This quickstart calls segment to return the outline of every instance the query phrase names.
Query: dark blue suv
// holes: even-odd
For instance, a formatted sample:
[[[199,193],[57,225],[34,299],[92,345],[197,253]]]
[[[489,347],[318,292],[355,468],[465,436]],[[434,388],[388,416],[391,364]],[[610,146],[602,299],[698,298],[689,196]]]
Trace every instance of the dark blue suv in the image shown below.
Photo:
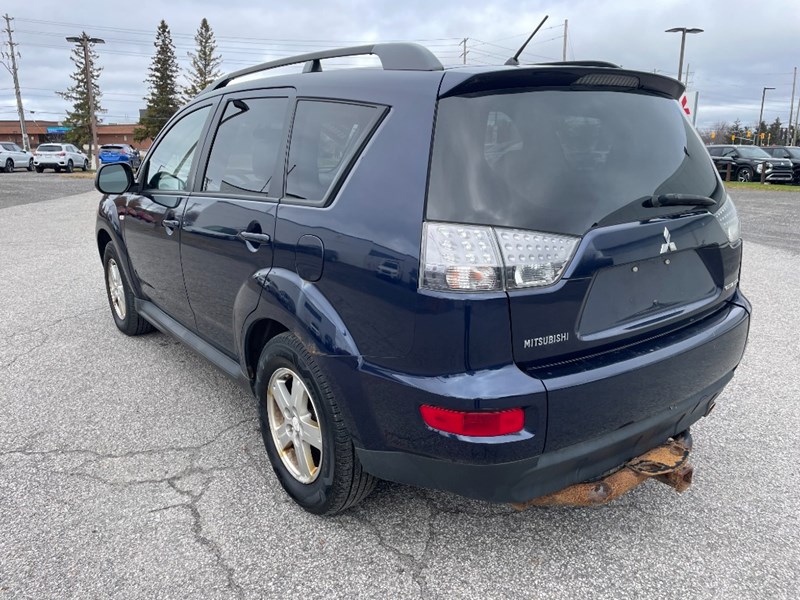
[[[748,334],[750,306],[738,288],[742,247],[737,213],[702,143],[678,106],[681,83],[658,75],[624,70],[604,62],[445,69],[427,49],[410,44],[380,44],[300,56],[247,69],[223,77],[177,113],[163,129],[135,177],[128,164],[105,165],[96,176],[101,198],[96,231],[113,319],[130,336],[157,328],[181,339],[255,394],[267,453],[283,487],[301,506],[314,513],[336,513],[366,497],[378,477],[498,502],[523,502],[606,474],[670,439],[686,439],[689,426],[709,412],[742,358]],[[322,71],[321,60],[359,54],[377,54],[384,68]],[[306,63],[302,73],[253,80],[252,74],[293,63]]]

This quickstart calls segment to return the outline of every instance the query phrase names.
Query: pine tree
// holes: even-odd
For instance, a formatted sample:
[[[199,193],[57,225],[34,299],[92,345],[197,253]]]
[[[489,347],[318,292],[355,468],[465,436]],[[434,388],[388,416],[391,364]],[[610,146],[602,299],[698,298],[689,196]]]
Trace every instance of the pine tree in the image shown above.
[[[214,34],[206,18],[203,18],[195,36],[196,48],[196,53],[186,53],[191,60],[191,65],[186,75],[189,84],[184,91],[184,98],[187,102],[192,99],[221,75],[219,68],[222,61],[221,56],[215,53],[216,45]]]
[[[84,53],[82,46],[78,46],[72,49],[71,59],[75,66],[75,70],[70,76],[73,82],[72,86],[63,92],[55,92],[62,98],[72,103],[72,108],[68,110],[63,124],[71,129],[65,134],[65,142],[81,147],[91,142],[91,127],[90,110],[86,77],[87,73],[86,69]],[[102,68],[97,65],[98,56],[92,45],[89,45],[89,53],[93,96],[96,114],[102,112],[100,105],[101,93],[98,81]],[[83,31],[81,37],[89,37]]]
[[[148,77],[145,82],[149,84],[149,94],[145,99],[147,103],[144,116],[140,119],[139,127],[134,132],[134,140],[141,141],[148,138],[154,138],[179,107],[180,95],[177,79],[179,73],[179,69],[175,53],[175,48],[168,25],[162,19],[158,27],[154,44],[156,51],[152,60]]]

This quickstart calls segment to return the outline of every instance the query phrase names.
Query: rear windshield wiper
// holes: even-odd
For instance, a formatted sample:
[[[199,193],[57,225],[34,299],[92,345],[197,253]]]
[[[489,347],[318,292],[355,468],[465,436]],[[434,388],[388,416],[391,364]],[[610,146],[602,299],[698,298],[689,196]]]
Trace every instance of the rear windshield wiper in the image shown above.
[[[706,196],[688,194],[674,193],[668,194],[654,195],[643,203],[644,207],[654,208],[672,206],[713,206],[717,204],[715,200]]]

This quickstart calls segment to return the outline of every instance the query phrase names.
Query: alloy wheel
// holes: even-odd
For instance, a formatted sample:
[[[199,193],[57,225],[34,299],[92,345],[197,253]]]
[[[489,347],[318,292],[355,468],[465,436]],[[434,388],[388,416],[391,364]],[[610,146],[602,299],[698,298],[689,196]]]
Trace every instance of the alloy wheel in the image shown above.
[[[309,484],[316,480],[320,472],[323,454],[322,434],[318,417],[318,412],[311,394],[301,378],[290,369],[281,367],[272,374],[267,389],[267,409],[269,425],[273,442],[284,466],[295,479],[304,484]]]
[[[126,308],[125,293],[124,286],[118,266],[114,259],[110,259],[108,263],[107,284],[114,311],[119,319],[124,321],[127,313]]]

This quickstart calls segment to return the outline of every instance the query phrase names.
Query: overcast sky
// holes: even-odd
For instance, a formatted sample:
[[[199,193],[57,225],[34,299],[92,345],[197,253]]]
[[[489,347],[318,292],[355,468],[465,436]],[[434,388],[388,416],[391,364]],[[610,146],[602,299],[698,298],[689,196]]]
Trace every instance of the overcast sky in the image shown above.
[[[73,67],[69,57],[70,45],[63,37],[84,31],[107,42],[98,48],[103,71],[100,80],[104,123],[135,122],[147,91],[144,81],[153,51],[153,39],[160,18],[170,25],[181,68],[188,66],[187,52],[193,49],[193,37],[202,17],[206,17],[214,30],[225,71],[235,70],[251,64],[313,50],[376,41],[410,40],[426,45],[447,65],[460,63],[461,39],[468,37],[468,62],[478,64],[503,64],[546,13],[550,18],[520,59],[525,63],[561,59],[564,19],[569,19],[568,59],[606,60],[631,68],[677,76],[680,35],[663,31],[678,26],[703,28],[705,33],[687,36],[684,72],[689,65],[689,87],[701,93],[697,127],[704,128],[720,120],[740,119],[746,124],[757,122],[763,86],[769,86],[764,114],[765,121],[788,120],[793,70],[800,60],[800,1],[776,0],[761,3],[750,0],[681,0],[499,1],[407,0],[381,3],[377,0],[281,2],[174,0],[168,3],[147,0],[131,3],[85,1],[76,4],[61,1],[37,0],[33,2],[8,2],[3,7],[13,18],[14,37],[19,46],[20,81],[27,117],[62,120],[66,105],[53,91],[67,89]],[[0,120],[17,117],[11,75],[0,68]]]

